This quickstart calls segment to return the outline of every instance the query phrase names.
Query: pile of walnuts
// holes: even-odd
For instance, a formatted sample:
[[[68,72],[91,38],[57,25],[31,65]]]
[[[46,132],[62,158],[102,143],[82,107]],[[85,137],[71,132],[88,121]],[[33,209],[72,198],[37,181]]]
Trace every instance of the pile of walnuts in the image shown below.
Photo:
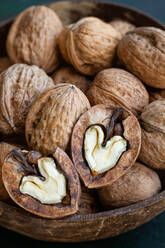
[[[165,168],[165,31],[152,27],[136,27],[124,20],[117,19],[107,23],[96,17],[86,17],[68,26],[64,26],[57,14],[50,8],[43,6],[33,6],[20,13],[11,26],[7,38],[6,45],[8,56],[0,58],[0,190],[0,200],[8,202],[12,200],[21,207],[30,212],[41,217],[54,219],[76,214],[96,213],[105,210],[129,205],[153,196],[161,190],[161,182],[159,176]]]

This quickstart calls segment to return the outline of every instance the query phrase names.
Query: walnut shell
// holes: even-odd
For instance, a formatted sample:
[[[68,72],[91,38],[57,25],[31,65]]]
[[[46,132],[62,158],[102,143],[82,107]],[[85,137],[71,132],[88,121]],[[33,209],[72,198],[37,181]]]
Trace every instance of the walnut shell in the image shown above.
[[[149,93],[149,97],[150,95],[149,100],[150,103],[157,100],[165,99],[165,90],[164,89],[160,90],[157,90],[153,89],[155,90],[150,90]]]
[[[102,70],[106,68],[111,67],[114,56],[116,51],[116,47],[120,38],[120,34],[110,25],[95,17],[88,17],[81,19],[76,23],[69,26],[64,29],[59,38],[59,45],[61,53],[66,62],[73,65],[74,68],[81,73],[87,75],[93,75]]]
[[[134,30],[136,28],[135,25],[132,24],[124,20],[120,19],[115,19],[110,22],[108,23],[111,24],[113,28],[117,30],[121,35],[122,37],[127,33]]]
[[[125,174],[128,170],[134,163],[139,153],[141,144],[141,129],[137,119],[133,114],[125,109],[123,109],[122,119],[122,123],[124,131],[123,136],[128,142],[128,146],[126,151],[122,154],[116,165],[111,169],[101,174],[96,175],[92,174],[84,155],[84,151],[83,147],[84,141],[84,136],[86,131],[89,126],[97,124],[101,125],[105,127],[109,127],[109,123],[111,119],[114,112],[117,108],[111,106],[101,105],[96,105],[91,108],[80,117],[75,126],[73,130],[71,141],[71,145],[72,159],[79,174],[86,187],[91,188],[99,188],[108,185],[110,185],[116,181],[120,177]]]
[[[142,143],[140,152],[139,156],[139,160],[149,166],[155,169],[165,169],[165,152],[164,154],[165,146],[165,100],[157,100],[147,105],[141,115],[140,119],[142,130]]]
[[[72,67],[67,66],[59,69],[52,75],[52,77],[56,85],[57,84],[66,83],[75,85],[76,86],[80,89],[81,89],[83,93],[86,93],[91,83],[91,82],[88,78],[83,75],[82,75],[75,71]]]
[[[53,10],[44,6],[33,6],[20,13],[14,22],[11,27],[7,39],[7,51],[9,56],[14,63],[26,63],[32,65],[37,65],[43,69],[47,72],[51,72],[56,69],[59,64],[59,59],[58,54],[59,54],[57,46],[57,40],[63,28],[62,24],[59,18]]]
[[[144,82],[150,86],[156,88],[165,88],[165,45],[164,47],[165,39],[165,31],[157,28],[151,27],[142,27],[134,29],[134,31],[130,32],[126,35],[123,38],[119,43],[118,48],[118,56],[121,61],[128,69],[130,71],[134,74]]]
[[[12,64],[12,63],[8,57],[7,56],[5,57],[0,57],[0,73],[4,71],[9,68]]]
[[[13,154],[9,154],[5,159],[2,169],[2,176],[4,184],[6,189],[13,201],[21,207],[30,212],[36,215],[43,217],[52,219],[61,218],[65,216],[72,215],[78,211],[78,207],[81,191],[80,183],[78,175],[71,161],[65,152],[58,147],[53,155],[53,156],[57,162],[56,165],[59,170],[64,174],[67,181],[68,202],[61,201],[61,203],[53,204],[43,204],[39,201],[27,194],[22,194],[19,189],[20,183],[24,175],[27,175],[22,168],[22,164],[14,158]]]
[[[107,69],[102,71],[97,74],[92,85],[88,91],[87,96],[92,106],[93,105],[100,104],[104,104],[116,106],[122,106],[128,109],[137,115],[140,112],[142,112],[143,108],[148,104],[149,100],[149,96],[147,91],[144,86],[140,80],[130,73],[124,70],[115,68],[110,68],[112,69]]]
[[[20,133],[24,133],[25,119],[30,107],[35,100],[44,92],[54,87],[54,83],[52,79],[46,75],[44,71],[36,66],[31,66],[24,64],[15,64],[0,74],[0,132],[5,134]]]
[[[26,121],[26,139],[28,144],[31,149],[40,151],[43,155],[53,154],[57,146],[65,150],[68,146],[73,128],[80,115],[90,108],[90,105],[88,100],[81,90],[76,87],[76,86],[68,84],[61,84],[54,87],[56,88],[50,90],[44,94],[34,103],[29,112]]]
[[[98,194],[102,205],[105,209],[108,209],[112,207],[120,207],[129,205],[146,199],[153,196],[159,192],[161,188],[161,183],[159,177],[156,172],[155,173],[152,169],[148,168],[142,164],[138,163],[135,163],[128,171],[126,174],[121,177],[115,182],[110,186],[105,187],[98,190]]]
[[[5,158],[10,151],[14,149],[17,149],[17,147],[11,144],[3,142],[0,142],[0,200],[5,201],[9,201],[10,199],[10,197],[5,188],[4,185],[2,178],[2,166],[4,162]]]

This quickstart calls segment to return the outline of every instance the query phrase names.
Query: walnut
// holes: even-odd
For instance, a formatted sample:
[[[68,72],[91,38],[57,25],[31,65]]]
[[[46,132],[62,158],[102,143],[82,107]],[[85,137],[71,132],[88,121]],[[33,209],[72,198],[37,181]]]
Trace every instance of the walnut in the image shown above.
[[[5,57],[0,57],[0,73],[9,68],[12,64],[12,63],[8,57],[7,56]]]
[[[111,67],[114,56],[116,51],[116,47],[121,37],[119,33],[110,25],[95,17],[88,17],[81,19],[76,23],[70,25],[63,30],[59,38],[59,45],[61,53],[66,62],[73,65],[74,68],[81,73],[87,75],[93,75],[102,70],[106,68]]]
[[[31,66],[24,64],[15,64],[0,74],[0,132],[4,134],[23,133],[24,131],[25,119],[30,107],[35,100],[44,92],[54,87],[54,83],[52,79],[46,75],[44,71],[36,66]]]
[[[75,168],[70,159],[64,151],[57,147],[52,157],[42,157],[37,160],[35,164],[30,164],[27,160],[28,151],[21,151],[13,150],[9,153],[5,159],[2,169],[2,176],[3,182],[8,193],[14,202],[26,210],[34,214],[42,217],[54,219],[63,217],[74,214],[78,211],[79,200],[81,191],[79,178]]]
[[[100,104],[104,104],[116,106],[121,106],[125,107],[131,111],[136,115],[142,112],[143,108],[148,104],[149,100],[149,96],[147,91],[144,86],[140,80],[130,73],[124,70],[115,68],[110,68],[112,69],[107,69],[102,71],[97,74],[92,85],[88,91],[87,96],[92,106],[93,105]]]
[[[165,152],[164,154],[165,146],[165,99],[163,100],[158,100],[153,102],[146,106],[140,117],[140,121],[142,129],[142,143],[140,152],[139,156],[139,160],[149,166],[155,169],[165,169]]]
[[[125,174],[134,163],[139,153],[141,144],[141,129],[137,119],[132,113],[121,107],[114,107],[107,105],[100,105],[102,104],[93,106],[80,117],[75,126],[72,133],[71,144],[72,159],[80,176],[86,187],[91,188],[98,188],[113,184],[118,178]]]
[[[120,19],[115,19],[110,22],[108,23],[111,24],[113,28],[117,30],[121,35],[122,37],[127,33],[134,30],[136,28],[135,25],[132,24],[124,20]]]
[[[7,51],[9,56],[14,63],[24,63],[32,65],[37,65],[43,69],[47,72],[51,72],[56,69],[59,64],[58,50],[57,45],[57,40],[63,28],[62,24],[59,18],[54,11],[44,6],[33,6],[20,13],[12,25],[9,32],[7,39]]]
[[[37,150],[41,152],[42,154],[47,155],[52,154],[55,150],[57,146],[65,150],[68,146],[73,128],[80,115],[90,108],[90,105],[88,100],[81,90],[75,86],[70,84],[58,84],[54,89],[50,90],[44,94],[33,104],[28,114],[26,121],[26,139],[30,149]]]
[[[149,90],[149,97],[150,95],[149,100],[150,103],[157,100],[165,99],[165,90],[164,89],[160,90],[159,90],[151,89],[153,90]]]
[[[141,27],[135,29],[135,30],[126,34],[123,38],[119,43],[118,48],[118,56],[121,61],[128,69],[128,70],[134,74],[144,82],[148,85],[155,88],[160,88],[165,89],[165,77],[164,73],[165,63],[165,45],[164,47],[165,39],[165,31],[157,28],[151,27]]]
[[[153,196],[159,192],[161,188],[161,182],[157,173],[152,170],[153,169],[148,168],[142,164],[138,163],[135,163],[128,171],[126,174],[121,177],[115,182],[110,186],[105,187],[98,190],[98,194],[100,199],[100,202],[105,209],[108,209],[114,207],[118,207],[130,205],[139,201],[141,201]]]
[[[65,83],[72,84],[76,86],[82,90],[85,94],[88,89],[91,83],[91,82],[88,78],[83,75],[82,75],[75,71],[72,67],[67,66],[59,69],[52,75],[53,81],[54,79],[55,84]]]

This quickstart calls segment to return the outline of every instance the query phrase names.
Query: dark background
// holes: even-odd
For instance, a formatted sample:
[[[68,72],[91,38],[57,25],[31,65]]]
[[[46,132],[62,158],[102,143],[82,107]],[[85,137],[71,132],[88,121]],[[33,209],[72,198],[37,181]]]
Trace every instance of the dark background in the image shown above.
[[[142,248],[146,247],[155,248],[165,248],[165,212],[148,223],[134,230],[116,237],[104,240],[86,243],[70,244],[50,243],[38,241],[25,237],[0,227],[0,240],[1,242],[0,247],[5,246],[27,248],[25,247],[46,248],[84,248],[95,248],[99,247],[104,248],[104,247],[117,248]],[[143,11],[152,16],[163,23],[165,23],[165,0],[111,0],[111,2],[118,3],[136,8]],[[47,2],[44,0],[0,0],[0,20],[3,20],[16,14],[27,7],[32,5],[43,4]],[[53,1],[46,1],[49,2],[55,2]]]

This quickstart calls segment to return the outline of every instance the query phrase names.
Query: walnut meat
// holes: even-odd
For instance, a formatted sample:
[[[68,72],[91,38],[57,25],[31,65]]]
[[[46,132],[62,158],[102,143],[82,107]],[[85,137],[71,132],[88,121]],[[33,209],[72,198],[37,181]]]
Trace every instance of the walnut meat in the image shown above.
[[[121,106],[125,107],[130,110],[136,115],[140,112],[142,112],[143,108],[148,104],[149,100],[149,96],[147,91],[144,86],[140,80],[130,73],[126,71],[121,69],[111,68],[112,69],[107,69],[102,71],[97,74],[92,85],[88,91],[87,96],[92,106],[93,105],[100,104],[104,104],[116,106]]]
[[[150,86],[156,88],[160,88],[165,89],[165,73],[164,75],[165,67],[165,45],[164,47],[165,39],[165,31],[157,28],[151,27],[141,27],[134,30],[134,31],[130,32],[126,35],[123,38],[119,43],[118,48],[118,56],[121,61],[128,69],[130,71],[134,74],[144,82]]]
[[[23,64],[15,64],[0,74],[0,132],[4,134],[23,133],[25,124],[25,119],[30,107],[35,100],[44,92],[54,87],[54,83],[52,79],[46,75],[44,71],[36,66],[31,66]]]
[[[98,190],[98,194],[100,199],[100,202],[105,209],[108,209],[113,207],[117,207],[126,206],[146,199],[153,196],[159,192],[161,188],[161,183],[159,177],[156,172],[155,173],[152,169],[148,168],[142,164],[138,163],[135,163],[128,171],[126,174],[121,177],[115,182],[110,186],[105,187]]]
[[[147,105],[141,115],[140,120],[141,125],[142,129],[142,143],[140,152],[139,156],[139,160],[149,166],[155,169],[165,169],[165,152],[164,154],[165,146],[165,100],[157,100]]]
[[[134,30],[136,28],[135,25],[132,24],[124,20],[120,19],[116,19],[112,20],[111,22],[109,22],[112,26],[112,27],[118,31],[121,35],[122,37],[127,33]]]
[[[53,79],[56,85],[57,84],[66,83],[75,85],[76,86],[81,89],[85,94],[89,87],[91,82],[88,78],[83,75],[82,75],[77,72],[71,67],[67,66],[68,67],[63,67],[57,70],[52,76]]]
[[[65,150],[68,146],[73,128],[80,115],[90,108],[90,105],[88,100],[81,90],[80,90],[75,86],[68,84],[61,84],[54,87],[56,88],[50,90],[41,96],[32,106],[28,114],[26,121],[26,139],[28,144],[31,149],[40,151],[42,154],[47,155],[52,154],[55,150],[57,146]]]
[[[116,47],[121,37],[119,33],[109,24],[105,23],[101,20],[95,17],[88,17],[81,19],[77,22],[65,28],[61,34],[59,38],[59,45],[61,53],[66,62],[72,64],[75,69],[81,73],[87,75],[93,75],[102,70],[106,68],[111,67],[114,56],[116,51]]]
[[[0,57],[0,73],[9,68],[12,64],[12,63],[9,59],[8,57]]]
[[[37,65],[43,69],[47,72],[51,72],[58,66],[59,62],[57,43],[57,40],[63,28],[62,24],[60,20],[54,11],[44,6],[34,6],[27,9],[20,14],[18,16],[12,25],[9,32],[7,39],[7,51],[9,56],[14,63],[24,63],[32,65]]]

